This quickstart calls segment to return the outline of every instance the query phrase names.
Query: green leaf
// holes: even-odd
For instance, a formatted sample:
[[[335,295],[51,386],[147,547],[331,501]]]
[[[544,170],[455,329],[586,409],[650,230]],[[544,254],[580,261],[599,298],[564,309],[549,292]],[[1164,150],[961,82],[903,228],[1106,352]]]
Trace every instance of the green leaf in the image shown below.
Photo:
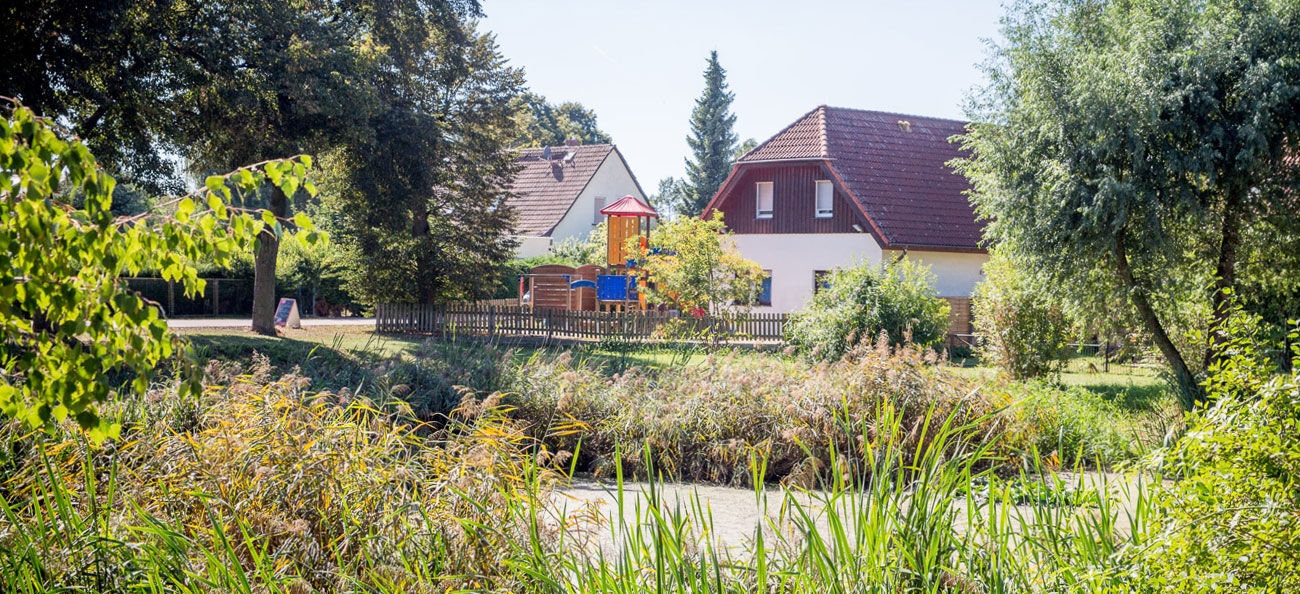
[[[187,197],[182,200],[178,203],[175,216],[176,220],[183,223],[187,222],[190,216],[194,212],[195,205],[192,199]]]
[[[210,192],[217,193],[221,192],[222,190],[226,188],[225,177],[213,175],[206,178],[205,185]]]

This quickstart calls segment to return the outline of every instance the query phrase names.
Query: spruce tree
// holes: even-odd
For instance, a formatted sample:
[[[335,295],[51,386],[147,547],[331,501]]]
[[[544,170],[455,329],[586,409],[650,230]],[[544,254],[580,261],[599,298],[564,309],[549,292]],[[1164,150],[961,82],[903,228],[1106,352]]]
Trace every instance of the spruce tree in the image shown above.
[[[726,73],[719,63],[716,50],[711,52],[704,75],[706,88],[696,102],[691,119],[691,133],[687,140],[694,157],[686,161],[688,186],[686,199],[681,214],[688,216],[698,216],[726,179],[734,160],[739,136],[734,131],[735,116],[729,112],[734,96],[728,89],[725,77]]]

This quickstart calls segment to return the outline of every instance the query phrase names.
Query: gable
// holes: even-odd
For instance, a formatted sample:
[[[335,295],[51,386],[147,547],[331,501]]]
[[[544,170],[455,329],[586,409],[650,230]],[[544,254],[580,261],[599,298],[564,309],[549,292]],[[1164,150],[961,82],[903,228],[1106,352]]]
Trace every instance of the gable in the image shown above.
[[[817,160],[823,162],[827,173],[837,181],[837,192],[844,191],[847,203],[854,206],[884,247],[912,247],[964,251],[981,251],[982,227],[966,194],[970,187],[966,179],[947,166],[948,161],[965,156],[960,147],[948,139],[965,132],[966,122],[890,113],[821,106],[804,115],[739,159],[726,183],[710,203],[706,213],[733,199],[738,174],[755,167]],[[780,228],[776,215],[768,225],[736,221],[743,226]]]
[[[824,161],[804,161],[776,163],[747,163],[738,165],[729,183],[724,185],[725,192],[712,208],[722,211],[727,228],[735,233],[846,233],[869,232],[869,225],[842,186],[836,182],[834,175]],[[832,182],[834,190],[832,198],[832,213],[830,217],[817,217],[815,211],[815,198],[816,184],[819,180]],[[771,182],[773,189],[773,216],[769,218],[757,218],[757,186],[758,182]]]

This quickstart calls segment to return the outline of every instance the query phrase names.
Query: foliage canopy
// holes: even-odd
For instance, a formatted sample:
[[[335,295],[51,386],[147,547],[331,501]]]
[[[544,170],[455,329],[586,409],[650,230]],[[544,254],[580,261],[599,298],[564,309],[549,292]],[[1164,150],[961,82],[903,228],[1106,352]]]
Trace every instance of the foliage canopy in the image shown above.
[[[230,204],[239,195],[254,193],[268,182],[291,194],[300,187],[315,193],[305,174],[312,161],[307,156],[264,162],[207,179],[203,190],[165,203],[168,213],[115,217],[110,210],[115,179],[102,171],[83,142],[57,131],[25,107],[17,106],[0,123],[0,250],[7,254],[0,272],[0,410],[33,428],[71,416],[98,441],[117,434],[118,426],[97,414],[93,404],[106,400],[113,391],[112,375],[124,371],[133,377],[129,389],[143,394],[157,365],[184,345],[168,333],[165,320],[119,280],[123,273],[134,274],[143,269],[159,270],[164,278],[181,283],[189,296],[201,292],[204,284],[191,262],[205,257],[222,264],[250,245],[263,229],[280,236],[283,223],[268,212],[246,210]],[[299,239],[311,245],[323,239],[306,216],[294,217]],[[81,195],[79,209],[54,199],[61,195]],[[197,369],[190,365],[188,389],[197,389]]]
[[[985,235],[1036,279],[1036,287],[1085,315],[1117,295],[1130,302],[1179,382],[1188,407],[1202,397],[1194,376],[1215,358],[1221,338],[1215,332],[1194,351],[1178,344],[1179,330],[1206,326],[1196,310],[1213,312],[1216,327],[1224,325],[1226,296],[1241,283],[1237,262],[1272,243],[1300,252],[1295,216],[1300,184],[1300,59],[1300,3],[1218,0],[1093,3],[1055,1],[1018,3],[1004,23],[1005,42],[996,48],[987,69],[990,80],[971,104],[972,131],[963,140],[974,156],[959,165],[974,184],[973,202],[989,220]],[[1270,278],[1295,278],[1300,271],[1281,268],[1279,263],[1250,270]],[[1179,317],[1193,319],[1180,329]]]
[[[719,212],[708,219],[682,217],[659,224],[652,233],[652,250],[644,256],[642,267],[649,272],[655,286],[649,290],[650,302],[672,305],[684,312],[698,310],[718,315],[736,303],[749,304],[755,300],[764,274],[759,265],[742,257],[736,249]],[[641,253],[643,249],[634,237],[629,240],[629,253]]]

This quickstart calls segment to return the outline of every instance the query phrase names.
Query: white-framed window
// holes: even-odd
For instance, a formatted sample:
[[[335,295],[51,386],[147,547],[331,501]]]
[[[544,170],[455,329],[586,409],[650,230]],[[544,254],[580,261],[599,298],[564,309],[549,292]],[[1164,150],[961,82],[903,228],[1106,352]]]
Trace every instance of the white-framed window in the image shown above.
[[[828,218],[833,216],[833,188],[832,183],[828,180],[817,180],[815,183],[815,217],[820,218]]]
[[[773,214],[773,182],[756,182],[756,218],[772,218]]]
[[[606,200],[605,197],[597,196],[594,201],[594,207],[593,212],[592,225],[599,225],[603,217],[601,210],[605,208],[606,204],[605,205]]]

